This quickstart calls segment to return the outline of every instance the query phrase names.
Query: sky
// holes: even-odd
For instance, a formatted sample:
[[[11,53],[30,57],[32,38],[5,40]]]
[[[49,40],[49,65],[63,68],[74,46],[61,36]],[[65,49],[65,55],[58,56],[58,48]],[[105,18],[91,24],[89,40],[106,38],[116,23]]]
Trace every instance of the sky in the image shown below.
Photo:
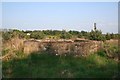
[[[119,0],[0,0],[3,2],[119,2]]]
[[[93,30],[93,23],[97,23],[97,28],[103,32],[104,33],[108,33],[106,32],[113,33],[118,33],[118,3],[116,2],[3,2],[2,5],[2,28],[14,29],[27,30],[48,30],[46,29],[53,30],[64,30],[62,29],[69,30],[75,30],[80,31],[82,30],[87,31],[91,31],[92,28]]]

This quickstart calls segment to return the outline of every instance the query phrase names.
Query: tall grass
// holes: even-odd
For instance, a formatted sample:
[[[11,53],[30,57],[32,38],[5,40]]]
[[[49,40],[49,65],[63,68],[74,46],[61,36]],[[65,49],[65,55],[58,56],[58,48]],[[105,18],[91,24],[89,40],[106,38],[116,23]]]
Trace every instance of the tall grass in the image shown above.
[[[23,77],[28,78],[28,77],[35,78],[87,78],[91,77],[98,78],[105,77],[103,78],[110,77],[116,77],[118,69],[118,67],[117,62],[111,59],[109,59],[103,56],[96,54],[89,55],[88,57],[75,57],[70,55],[64,56],[57,56],[50,54],[45,53],[41,54],[40,52],[33,53],[30,55],[26,57],[25,57],[24,53],[20,52],[17,53],[20,58],[13,58],[12,60],[8,61],[4,61],[3,64],[3,78],[19,78]]]

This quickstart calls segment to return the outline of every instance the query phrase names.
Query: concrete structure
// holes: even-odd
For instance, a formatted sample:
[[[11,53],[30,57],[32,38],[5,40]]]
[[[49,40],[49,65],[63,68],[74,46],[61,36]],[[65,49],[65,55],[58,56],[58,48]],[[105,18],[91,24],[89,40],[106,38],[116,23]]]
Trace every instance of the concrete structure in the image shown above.
[[[24,41],[24,53],[29,54],[33,52],[41,51],[45,51],[51,54],[55,54],[60,55],[66,54],[81,55],[87,55],[92,53],[95,52],[103,46],[101,44],[103,43],[100,41],[90,41],[84,42],[86,41],[82,42],[72,42],[70,41],[66,42],[68,41],[64,41],[58,42],[60,41],[48,42],[41,42],[33,40],[28,40],[30,41]]]

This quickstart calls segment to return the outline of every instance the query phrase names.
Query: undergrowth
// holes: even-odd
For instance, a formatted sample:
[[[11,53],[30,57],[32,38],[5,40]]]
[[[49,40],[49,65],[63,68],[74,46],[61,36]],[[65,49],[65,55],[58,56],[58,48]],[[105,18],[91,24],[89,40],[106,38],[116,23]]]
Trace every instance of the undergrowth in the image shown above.
[[[18,57],[11,59],[13,60],[7,61],[3,61],[3,65],[2,70],[3,74],[3,78],[37,78],[91,78],[89,77],[96,78],[105,78],[109,77],[114,78],[112,77],[117,77],[118,70],[118,66],[117,62],[111,59],[106,58],[104,54],[103,56],[104,51],[103,53],[102,51],[88,56],[86,57],[75,57],[70,55],[64,56],[58,56],[46,53],[39,53],[41,52],[32,53],[29,56],[25,57],[26,56],[25,54],[21,52],[17,52],[17,55]]]

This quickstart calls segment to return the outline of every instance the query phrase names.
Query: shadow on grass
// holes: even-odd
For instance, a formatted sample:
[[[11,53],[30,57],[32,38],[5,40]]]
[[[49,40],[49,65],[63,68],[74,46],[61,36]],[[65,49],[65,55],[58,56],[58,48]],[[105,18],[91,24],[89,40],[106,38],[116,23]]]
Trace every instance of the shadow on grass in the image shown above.
[[[118,68],[117,62],[114,62],[116,61],[109,59],[104,58],[106,57],[102,57],[96,54],[91,55],[87,57],[74,57],[70,55],[64,56],[58,56],[46,53],[47,52],[37,52],[31,53],[31,54],[27,56],[23,53],[21,52],[16,53],[18,54],[19,58],[13,58],[12,60],[8,61],[3,61],[2,66],[3,66],[2,68],[3,78],[88,78],[92,77],[97,78],[111,78],[109,77],[113,78],[117,76]]]

